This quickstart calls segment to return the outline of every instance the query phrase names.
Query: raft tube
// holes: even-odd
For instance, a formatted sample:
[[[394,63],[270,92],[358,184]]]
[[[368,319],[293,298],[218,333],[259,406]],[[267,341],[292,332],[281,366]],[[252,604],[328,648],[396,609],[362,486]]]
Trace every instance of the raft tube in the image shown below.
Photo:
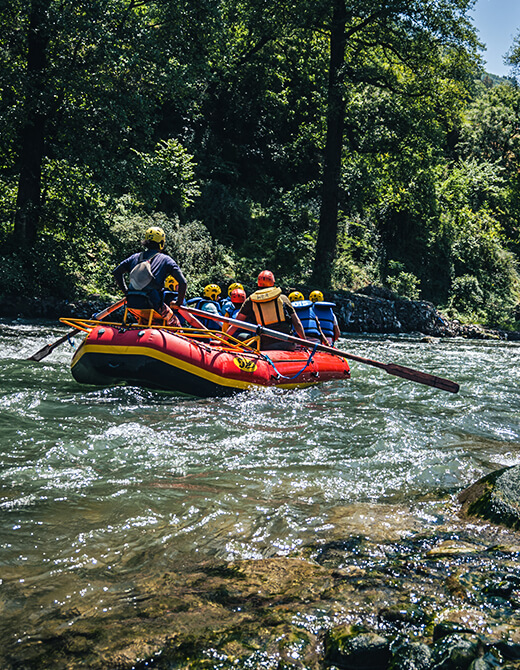
[[[99,325],[92,329],[74,355],[71,365],[72,376],[78,383],[100,386],[122,383],[204,397],[231,395],[237,391],[263,387],[298,388],[310,386],[326,381],[350,378],[350,370],[346,360],[331,353],[301,349],[294,351],[281,351],[275,350],[260,352],[251,349],[237,350],[216,341],[200,341],[172,331],[154,327],[125,329],[107,325]]]

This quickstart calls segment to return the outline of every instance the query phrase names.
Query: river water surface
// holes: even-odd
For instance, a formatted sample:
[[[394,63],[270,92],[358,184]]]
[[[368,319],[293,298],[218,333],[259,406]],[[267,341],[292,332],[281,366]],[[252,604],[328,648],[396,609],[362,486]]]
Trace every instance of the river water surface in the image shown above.
[[[356,337],[340,339],[339,348],[367,358],[401,364],[457,381],[462,389],[455,395],[394,377],[369,366],[352,363],[352,379],[305,390],[250,392],[223,399],[193,399],[128,387],[97,389],[79,386],[70,375],[71,346],[64,344],[41,362],[28,362],[26,358],[65,331],[52,325],[3,321],[0,325],[1,388],[0,393],[0,606],[3,634],[12,642],[21,639],[34,614],[51,603],[75,605],[91,597],[92,607],[103,607],[103,592],[110,588],[90,581],[88,571],[102,567],[116,585],[130,584],[143,567],[143,556],[159,568],[212,559],[229,560],[286,556],[305,545],[361,535],[377,540],[404,537],[420,529],[433,529],[446,521],[448,499],[490,470],[520,463],[519,343],[457,340],[422,341],[420,337]]]

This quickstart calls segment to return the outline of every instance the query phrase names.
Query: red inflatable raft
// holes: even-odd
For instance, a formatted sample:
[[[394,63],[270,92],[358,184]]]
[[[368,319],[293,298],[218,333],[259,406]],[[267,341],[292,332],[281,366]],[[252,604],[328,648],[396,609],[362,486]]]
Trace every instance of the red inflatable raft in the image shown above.
[[[332,353],[301,348],[291,351],[257,351],[252,341],[244,344],[219,332],[206,333],[165,327],[124,326],[120,324],[62,319],[66,323],[86,332],[87,336],[74,355],[71,366],[73,377],[80,383],[105,386],[117,383],[125,383],[202,397],[228,395],[236,391],[262,387],[298,388],[317,384],[325,381],[350,378],[350,369],[346,360]]]

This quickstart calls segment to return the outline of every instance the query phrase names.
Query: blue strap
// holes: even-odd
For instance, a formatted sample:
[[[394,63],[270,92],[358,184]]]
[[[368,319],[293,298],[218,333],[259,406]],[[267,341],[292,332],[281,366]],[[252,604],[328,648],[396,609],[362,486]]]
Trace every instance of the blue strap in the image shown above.
[[[288,377],[280,373],[273,362],[265,352],[260,352],[263,357],[268,361],[275,371],[278,378],[283,378],[288,380],[292,380],[301,375],[311,362],[313,357],[316,352],[319,343],[316,343],[313,349],[310,354],[308,359],[304,366],[301,370],[291,377]]]
[[[75,350],[76,346],[74,338],[67,334],[67,339],[69,343],[73,350]]]

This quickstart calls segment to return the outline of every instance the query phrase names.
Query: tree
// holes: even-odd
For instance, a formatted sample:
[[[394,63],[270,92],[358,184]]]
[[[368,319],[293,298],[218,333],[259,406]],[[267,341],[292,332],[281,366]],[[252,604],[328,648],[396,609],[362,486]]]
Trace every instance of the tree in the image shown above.
[[[47,71],[47,53],[50,36],[49,27],[49,12],[51,0],[31,0],[29,10],[27,34],[25,90],[23,96],[23,121],[20,133],[19,172],[19,180],[16,207],[14,233],[17,242],[21,244],[32,244],[35,240],[40,218],[41,192],[41,175],[44,153],[47,99],[46,95]]]
[[[128,187],[127,170],[120,167],[131,156],[131,148],[150,151],[157,141],[154,136],[165,87],[175,91],[179,100],[183,98],[180,89],[186,87],[181,73],[186,74],[186,61],[197,62],[192,49],[176,40],[186,7],[161,1],[120,0],[65,2],[54,0],[16,0],[1,17],[0,24],[5,30],[0,37],[0,44],[4,56],[0,68],[5,87],[0,105],[0,117],[14,128],[11,153],[4,156],[3,171],[18,174],[14,235],[19,245],[33,244],[42,227],[52,227],[52,220],[43,220],[45,201],[42,174],[46,161],[63,160],[73,168],[83,165],[107,192],[120,193]],[[188,24],[184,15],[184,32],[196,33],[194,22]],[[187,76],[188,86],[193,86],[193,79]]]
[[[444,0],[434,3],[417,0],[406,1],[398,0],[373,0],[362,4],[347,0],[332,0],[332,6],[321,5],[322,10],[332,10],[329,21],[330,53],[326,148],[324,158],[322,198],[319,229],[313,273],[313,282],[325,286],[330,285],[333,259],[335,255],[338,225],[339,182],[343,141],[343,113],[347,84],[364,82],[374,87],[391,90],[395,96],[409,96],[426,95],[430,87],[436,84],[442,54],[451,49],[461,51],[467,47],[475,47],[476,42],[474,32],[466,15],[472,0]]]

